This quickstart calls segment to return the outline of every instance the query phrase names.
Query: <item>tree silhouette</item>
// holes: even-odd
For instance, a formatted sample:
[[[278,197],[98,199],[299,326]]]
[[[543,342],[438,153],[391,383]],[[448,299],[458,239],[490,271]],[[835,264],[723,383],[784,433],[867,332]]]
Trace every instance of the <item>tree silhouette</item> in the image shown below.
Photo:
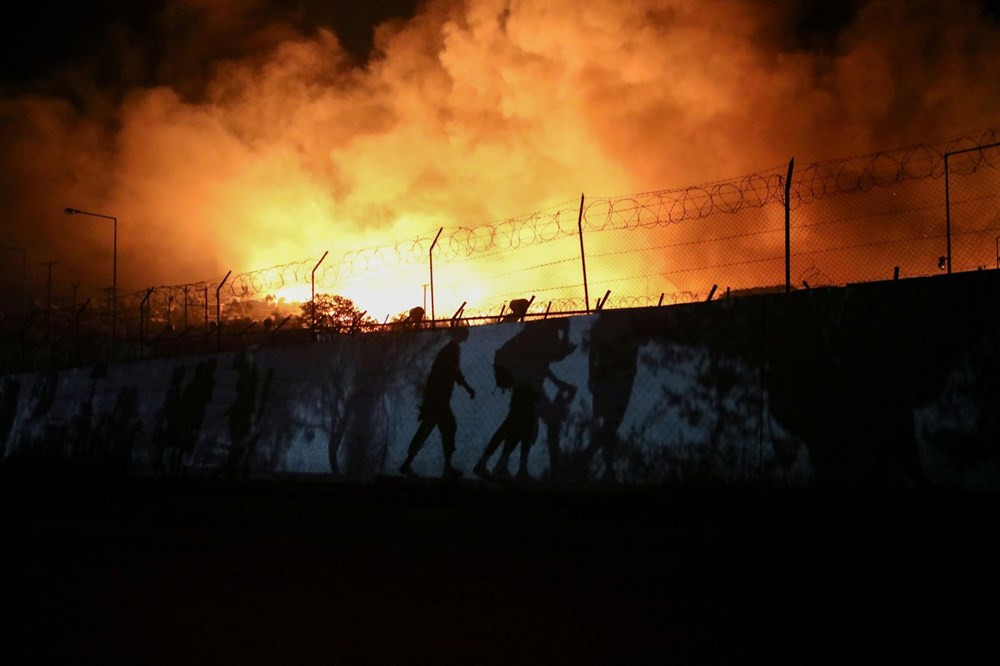
[[[303,326],[308,327],[312,325],[314,315],[317,329],[344,331],[359,329],[378,324],[377,320],[366,316],[366,312],[359,309],[351,299],[339,295],[321,294],[316,294],[315,298],[301,305]]]

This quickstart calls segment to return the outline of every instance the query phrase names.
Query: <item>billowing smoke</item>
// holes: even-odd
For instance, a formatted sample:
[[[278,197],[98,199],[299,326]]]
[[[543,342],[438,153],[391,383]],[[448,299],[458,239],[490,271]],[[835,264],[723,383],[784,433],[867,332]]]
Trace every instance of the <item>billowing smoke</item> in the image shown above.
[[[823,2],[746,0],[430,1],[374,26],[373,50],[365,58],[347,50],[332,24],[285,3],[174,0],[137,30],[110,26],[92,67],[78,61],[50,71],[27,92],[9,90],[0,104],[5,244],[28,247],[33,261],[59,260],[60,284],[79,281],[92,290],[110,283],[110,230],[102,219],[63,216],[66,205],[118,216],[120,289],[189,282],[344,250],[519,215],[587,194],[608,195],[696,184],[779,165],[795,154],[801,160],[822,159],[933,140],[988,126],[1000,116],[1000,27],[978,1],[952,2],[944,13],[936,2],[882,0],[848,3],[831,13]]]

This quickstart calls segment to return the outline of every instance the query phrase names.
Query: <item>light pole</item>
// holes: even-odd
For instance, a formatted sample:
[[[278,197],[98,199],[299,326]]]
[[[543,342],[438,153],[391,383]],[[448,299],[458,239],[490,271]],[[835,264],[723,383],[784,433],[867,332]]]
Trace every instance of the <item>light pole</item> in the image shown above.
[[[116,320],[117,298],[117,217],[68,207],[63,210],[68,215],[78,214],[112,220],[113,224],[113,273],[111,301],[111,314],[110,335],[113,354]]]

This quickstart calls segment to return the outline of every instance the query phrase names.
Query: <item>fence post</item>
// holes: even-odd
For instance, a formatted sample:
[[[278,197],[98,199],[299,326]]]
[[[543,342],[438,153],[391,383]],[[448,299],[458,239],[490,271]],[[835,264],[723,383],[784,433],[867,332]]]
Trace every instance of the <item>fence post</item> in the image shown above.
[[[1000,147],[1000,142],[995,142],[990,144],[948,152],[944,154],[945,199],[946,217],[946,250],[947,274],[952,274],[951,224],[950,213],[950,193],[949,160],[950,156]]]
[[[430,287],[431,297],[431,313],[432,317],[431,322],[431,327],[436,328],[435,302],[434,285],[433,258],[433,251],[444,228],[440,227],[429,250]]]
[[[951,232],[950,209],[950,195],[949,172],[949,158],[952,153],[946,152],[944,156],[945,193],[946,221],[946,266],[947,274],[951,274],[952,269],[951,252]]]
[[[217,351],[221,352],[222,343],[221,342],[221,309],[220,294],[221,290],[231,273],[231,269],[227,273],[216,289],[216,305],[217,315],[216,319],[217,327]]]
[[[794,156],[789,162],[784,185],[785,225],[785,294],[790,293],[791,289],[791,281],[790,276],[791,272],[790,261],[790,195],[791,183],[794,166]]]
[[[146,305],[155,288],[150,286],[147,290],[145,295],[140,304],[140,317],[139,336],[140,340],[139,351],[139,360],[143,360],[144,353]]]
[[[584,202],[585,200],[584,193],[581,193],[581,197],[578,218],[578,229],[580,244],[580,249],[582,270],[585,295],[585,310],[588,315],[590,311],[589,306],[589,292],[587,275],[585,257],[584,243],[582,227],[582,218],[584,210]]]
[[[328,251],[324,251],[322,256],[312,270],[311,277],[311,334],[314,342],[315,340],[316,316],[315,287],[315,273],[328,254]]]

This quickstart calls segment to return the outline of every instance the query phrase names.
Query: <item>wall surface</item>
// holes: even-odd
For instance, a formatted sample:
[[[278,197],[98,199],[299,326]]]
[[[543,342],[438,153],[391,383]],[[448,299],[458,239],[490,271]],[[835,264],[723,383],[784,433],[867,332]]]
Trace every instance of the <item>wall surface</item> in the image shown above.
[[[1000,311],[1000,271],[980,271],[949,276],[737,298],[709,303],[603,312],[584,317],[474,327],[459,333],[445,329],[338,337],[301,347],[257,348],[245,352],[0,377],[0,435],[4,464],[71,465],[139,475],[208,474],[260,477],[306,472],[362,481],[397,472],[421,423],[435,427],[411,466],[421,476],[440,476],[444,463],[440,430],[454,414],[456,450],[453,462],[468,478],[492,438],[499,443],[487,466],[540,479],[629,483],[825,484],[875,486],[936,486],[987,489],[1000,487]],[[475,397],[453,382],[455,344],[461,371]]]

